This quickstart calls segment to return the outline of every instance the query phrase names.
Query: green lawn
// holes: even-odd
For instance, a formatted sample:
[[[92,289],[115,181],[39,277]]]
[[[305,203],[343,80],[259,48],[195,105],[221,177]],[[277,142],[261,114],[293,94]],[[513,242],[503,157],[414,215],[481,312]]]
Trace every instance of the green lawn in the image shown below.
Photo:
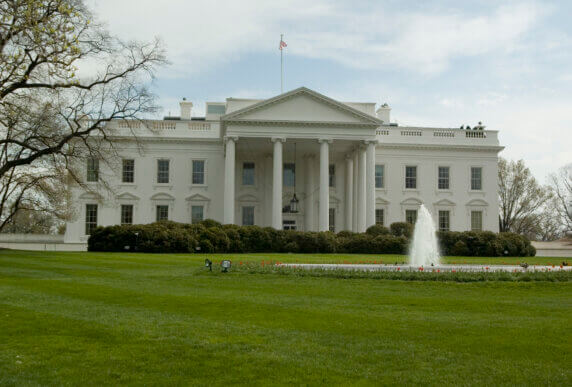
[[[330,384],[488,384],[571,385],[572,282],[421,282],[238,273],[207,273],[201,265],[206,255],[177,255],[23,252],[4,250],[0,252],[0,385],[121,384]],[[228,255],[234,262],[272,261],[291,262],[403,262],[404,256],[297,255],[258,254],[252,255]],[[451,257],[446,262],[558,264],[563,258],[477,258]]]

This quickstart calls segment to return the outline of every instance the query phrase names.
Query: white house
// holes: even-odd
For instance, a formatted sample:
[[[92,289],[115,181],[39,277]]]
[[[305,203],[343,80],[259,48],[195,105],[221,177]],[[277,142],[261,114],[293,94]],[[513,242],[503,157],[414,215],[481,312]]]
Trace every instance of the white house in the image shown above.
[[[362,232],[372,225],[415,220],[419,206],[423,203],[433,214],[440,230],[498,230],[497,165],[499,146],[497,131],[443,128],[405,127],[390,123],[390,108],[385,104],[376,110],[375,103],[340,102],[303,87],[265,100],[227,98],[226,102],[206,102],[206,117],[191,117],[192,103],[184,100],[180,103],[182,116],[156,121],[114,121],[110,125],[121,160],[87,160],[85,173],[89,191],[75,186],[72,191],[77,217],[67,225],[65,242],[85,242],[92,228],[101,225],[148,223],[163,219],[190,223],[209,218],[225,223],[268,226],[279,229],[351,231]]]

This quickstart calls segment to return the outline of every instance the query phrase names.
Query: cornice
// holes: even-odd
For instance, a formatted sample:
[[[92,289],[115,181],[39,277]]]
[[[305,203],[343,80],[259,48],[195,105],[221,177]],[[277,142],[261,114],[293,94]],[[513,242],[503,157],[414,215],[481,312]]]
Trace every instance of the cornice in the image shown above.
[[[294,126],[301,127],[346,127],[369,128],[373,130],[377,129],[379,125],[372,123],[341,122],[339,121],[302,121],[280,120],[247,120],[236,119],[225,121],[226,126],[231,125],[265,126],[286,126],[290,127]]]
[[[379,142],[376,147],[377,148],[405,149],[428,150],[458,150],[465,151],[469,150],[472,151],[491,152],[493,151],[497,153],[503,150],[505,147],[501,146],[497,146],[491,145],[492,146],[480,145],[466,145],[450,144],[452,145],[444,144],[419,144],[397,143],[387,143]]]

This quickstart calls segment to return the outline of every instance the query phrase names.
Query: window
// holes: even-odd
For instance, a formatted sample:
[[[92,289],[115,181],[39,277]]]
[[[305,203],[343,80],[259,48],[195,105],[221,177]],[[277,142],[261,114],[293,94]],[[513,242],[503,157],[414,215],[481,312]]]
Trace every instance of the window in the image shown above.
[[[376,209],[375,212],[375,224],[378,225],[384,225],[384,210],[382,209]]]
[[[254,225],[254,207],[252,206],[244,206],[246,207],[242,207],[242,224],[245,225]]]
[[[123,159],[122,162],[122,182],[125,183],[133,183],[134,181],[134,170],[135,166],[134,161],[133,159]]]
[[[203,160],[193,160],[192,163],[192,184],[196,184],[200,185],[205,184],[205,161]]]
[[[406,166],[405,184],[405,188],[408,189],[416,189],[417,187],[417,167],[415,166]]]
[[[335,210],[334,208],[330,208],[329,211],[329,231],[334,232],[335,232]]]
[[[329,187],[335,187],[335,164],[330,164],[329,167]]]
[[[161,159],[157,161],[157,183],[169,183],[169,169],[170,165],[169,160]]]
[[[242,184],[245,185],[251,186],[255,184],[255,163],[251,162],[247,162],[243,163]]]
[[[375,188],[384,188],[384,165],[375,165]]]
[[[293,187],[295,184],[295,164],[293,163],[285,163],[283,168],[283,185],[286,187]]]
[[[297,229],[295,220],[285,220],[287,219],[283,220],[283,230],[295,230]]]
[[[97,204],[86,204],[85,230],[85,235],[90,235],[92,232],[97,226],[97,222],[98,208]]]
[[[450,212],[447,210],[441,210],[438,212],[439,226],[439,231],[449,231],[450,229]]]
[[[471,211],[471,231],[482,231],[482,211]]]
[[[438,189],[443,190],[448,190],[450,186],[449,183],[449,167],[438,167]]]
[[[191,223],[197,223],[203,220],[204,218],[204,207],[199,205],[195,205],[191,206]]]
[[[122,225],[129,224],[133,224],[133,205],[121,205],[121,223]]]
[[[97,182],[99,177],[99,160],[95,158],[89,158],[87,161],[87,182]]]
[[[482,168],[480,167],[471,167],[471,190],[482,190]]]
[[[416,223],[417,217],[417,210],[406,210],[406,216],[405,218],[406,222],[414,225]]]
[[[169,205],[157,205],[156,208],[156,221],[168,220]]]

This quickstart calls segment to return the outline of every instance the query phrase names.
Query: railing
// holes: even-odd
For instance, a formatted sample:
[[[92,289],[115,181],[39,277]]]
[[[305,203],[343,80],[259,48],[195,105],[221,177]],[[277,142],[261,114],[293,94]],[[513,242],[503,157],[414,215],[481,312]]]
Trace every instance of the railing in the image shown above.
[[[118,122],[118,127],[122,129],[136,129],[140,128],[141,124],[139,121],[127,120],[122,120]]]
[[[385,136],[389,135],[389,130],[385,129],[380,129],[376,130],[376,135],[381,135]]]
[[[176,129],[176,124],[175,122],[161,121],[155,121],[153,122],[152,123],[152,128],[156,130],[172,130]]]
[[[466,138],[486,138],[486,132],[482,131],[465,131],[465,134]]]
[[[433,132],[433,136],[436,137],[455,137],[455,132],[452,130],[437,130]]]
[[[401,132],[401,136],[422,136],[422,132],[421,131],[411,130],[402,130]]]
[[[210,123],[198,122],[189,122],[188,125],[188,129],[194,131],[210,131],[211,129],[211,125]]]

